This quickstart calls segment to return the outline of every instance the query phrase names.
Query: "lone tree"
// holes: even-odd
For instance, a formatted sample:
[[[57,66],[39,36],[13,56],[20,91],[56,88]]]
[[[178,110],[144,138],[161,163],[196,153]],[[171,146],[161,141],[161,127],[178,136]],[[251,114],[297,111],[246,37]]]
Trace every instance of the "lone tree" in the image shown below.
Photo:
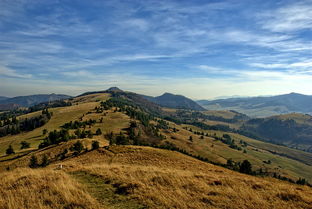
[[[8,145],[10,146],[6,149],[6,153],[7,155],[14,154],[15,153],[13,148],[12,145]]]
[[[121,132],[120,133],[120,134],[116,136],[116,140],[115,138],[116,142],[116,145],[125,145],[129,144],[129,141],[125,135]]]
[[[193,142],[193,137],[191,135],[189,138],[189,141]]]
[[[43,129],[42,134],[45,135],[49,132],[48,131],[47,129]]]
[[[30,147],[30,143],[25,141],[23,141],[19,144],[21,144],[21,148],[19,149],[26,149]]]
[[[248,160],[244,160],[240,166],[240,170],[238,170],[242,173],[248,174],[252,174],[252,166],[250,162]]]
[[[29,167],[31,168],[35,168],[39,167],[38,160],[36,156],[34,155],[32,155],[30,159]]]
[[[99,127],[96,131],[96,135],[101,135],[102,133],[101,129]]]
[[[98,149],[99,147],[99,142],[97,141],[92,141],[92,150]]]
[[[50,162],[47,155],[45,154],[42,159],[42,161],[40,166],[45,167],[49,165],[50,163]]]

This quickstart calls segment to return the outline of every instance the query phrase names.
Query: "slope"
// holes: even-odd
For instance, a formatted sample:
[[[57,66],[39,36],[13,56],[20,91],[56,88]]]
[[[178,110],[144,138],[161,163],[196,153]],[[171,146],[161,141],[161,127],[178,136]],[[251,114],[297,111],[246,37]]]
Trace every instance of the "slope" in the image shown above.
[[[305,186],[296,185],[270,178],[260,178],[242,174],[223,168],[206,163],[173,151],[164,150],[147,147],[127,146],[111,146],[91,151],[86,151],[78,156],[68,157],[61,161],[56,161],[47,167],[39,169],[19,168],[1,173],[0,202],[0,207],[9,209],[18,208],[141,208],[257,208],[271,208],[283,209],[292,208],[311,208],[312,188]],[[63,169],[58,169],[61,163]],[[55,150],[49,151],[56,154]]]
[[[142,144],[142,145],[175,147],[184,150],[193,155],[205,158],[214,163],[225,164],[231,159],[238,163],[246,159],[250,161],[257,172],[261,169],[271,175],[275,173],[296,180],[302,178],[312,181],[311,171],[312,169],[311,164],[312,154],[290,149],[285,147],[257,141],[240,135],[218,130],[206,130],[187,124],[179,124],[164,120],[158,117],[152,116],[149,111],[162,109],[153,103],[153,106],[147,105],[146,100],[136,96],[136,94],[127,94],[123,92],[114,95],[114,100],[109,103],[113,106],[104,107],[108,98],[113,96],[105,93],[100,93],[90,94],[72,99],[73,106],[66,107],[50,108],[53,115],[51,119],[48,123],[41,127],[29,132],[25,132],[18,135],[8,136],[0,138],[2,156],[0,157],[0,161],[5,162],[4,169],[8,167],[11,160],[18,159],[29,152],[33,152],[47,135],[42,134],[45,128],[50,132],[54,130],[61,130],[61,126],[72,121],[84,121],[95,120],[95,123],[79,129],[95,133],[99,127],[102,131],[102,135],[97,135],[93,134],[92,140],[97,140],[104,144],[109,140],[108,135],[113,131],[115,137],[119,137],[120,132],[126,137],[125,144]],[[209,116],[219,117],[223,116],[228,120],[240,120],[240,118],[245,116],[238,113],[223,111],[221,112],[203,112]],[[20,150],[20,142],[24,140],[31,143],[31,148],[24,150]],[[5,149],[11,144],[16,152],[16,155],[5,155]],[[230,135],[233,140],[232,145],[227,144],[222,141],[225,134]],[[19,117],[30,117],[40,113],[37,112]],[[69,135],[75,134],[76,129],[69,129]],[[126,100],[125,106],[117,106]],[[264,162],[271,161],[270,165]],[[176,114],[172,110],[170,114]],[[131,126],[136,123],[135,127]],[[131,105],[135,105],[133,109]]]

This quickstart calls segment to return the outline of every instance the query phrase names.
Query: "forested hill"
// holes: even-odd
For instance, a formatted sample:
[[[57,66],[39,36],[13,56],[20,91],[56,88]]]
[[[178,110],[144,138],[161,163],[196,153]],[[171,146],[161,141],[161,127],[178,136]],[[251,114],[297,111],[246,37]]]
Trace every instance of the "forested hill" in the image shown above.
[[[212,110],[234,110],[248,115],[252,117],[265,117],[274,115],[283,114],[294,112],[312,114],[312,96],[295,93],[289,93],[291,94],[277,95],[279,96],[261,97],[238,98],[222,99],[209,101],[207,100],[201,100],[197,102],[207,109]]]
[[[169,93],[165,93],[162,95],[157,97],[145,96],[144,97],[149,100],[158,104],[164,107],[174,108],[181,109],[188,109],[200,111],[204,111],[205,109],[201,106],[192,100],[184,96],[180,95],[176,95]]]
[[[44,102],[48,102],[58,100],[67,99],[71,97],[71,96],[66,95],[62,94],[36,94],[38,95],[21,96],[10,98],[5,99],[1,100],[0,98],[0,104],[13,104],[24,107],[28,107]]]

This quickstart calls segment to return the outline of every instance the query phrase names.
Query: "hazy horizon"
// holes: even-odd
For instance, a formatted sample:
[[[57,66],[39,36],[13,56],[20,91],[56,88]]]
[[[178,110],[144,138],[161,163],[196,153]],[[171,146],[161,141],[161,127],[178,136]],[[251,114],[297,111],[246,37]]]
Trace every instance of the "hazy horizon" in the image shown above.
[[[237,2],[229,1],[171,1],[72,1],[68,2],[13,0],[0,2],[0,95],[9,97],[44,93],[58,93],[76,95],[84,92],[101,90],[116,86],[126,90],[148,95],[156,96],[166,92],[183,95],[193,99],[209,99],[231,95],[250,96],[286,94],[292,92],[311,95],[312,67],[312,12],[312,0],[294,1],[289,0],[273,1],[249,1],[245,0]]]
[[[273,96],[284,95],[284,94],[277,94],[275,95],[251,95],[247,96],[241,95],[227,95],[214,97],[204,98],[195,98],[189,97],[191,99],[196,101],[203,100],[216,100],[221,99],[238,98],[242,98],[261,97],[269,97]],[[87,93],[87,91],[85,91],[74,95],[62,93],[63,92],[50,92],[34,94],[29,94],[12,96],[0,95],[1,98],[1,96],[11,98],[19,96],[26,96],[42,94],[63,94],[74,97],[78,96],[84,93]],[[166,93],[172,93],[170,94],[180,95],[188,97],[187,95],[180,94],[173,92],[163,92],[160,94],[150,95],[152,94],[146,94],[138,92],[133,92],[135,93],[139,93],[146,96],[154,96],[152,97],[160,96]],[[285,93],[285,94],[289,94],[294,93],[301,94],[297,92],[287,92],[289,93]],[[97,91],[104,91],[107,89],[100,89],[98,90],[94,90]],[[126,89],[122,89],[118,87],[116,87],[118,88],[124,91],[130,91]],[[312,95],[302,94],[305,95],[310,96]]]

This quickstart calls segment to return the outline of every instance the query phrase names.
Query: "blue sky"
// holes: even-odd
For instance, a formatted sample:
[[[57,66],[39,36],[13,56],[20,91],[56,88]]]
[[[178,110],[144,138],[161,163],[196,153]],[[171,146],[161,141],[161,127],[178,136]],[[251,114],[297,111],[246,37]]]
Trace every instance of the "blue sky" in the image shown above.
[[[196,99],[206,99],[222,96],[239,95],[243,96],[270,95],[294,92],[312,94],[312,1],[263,0],[193,1],[130,0],[126,1],[110,0],[93,1],[57,0],[0,0],[0,95],[7,96],[25,95],[39,93],[63,93],[75,95],[88,91],[105,89],[112,86],[149,95],[159,95],[165,92],[180,94]]]

